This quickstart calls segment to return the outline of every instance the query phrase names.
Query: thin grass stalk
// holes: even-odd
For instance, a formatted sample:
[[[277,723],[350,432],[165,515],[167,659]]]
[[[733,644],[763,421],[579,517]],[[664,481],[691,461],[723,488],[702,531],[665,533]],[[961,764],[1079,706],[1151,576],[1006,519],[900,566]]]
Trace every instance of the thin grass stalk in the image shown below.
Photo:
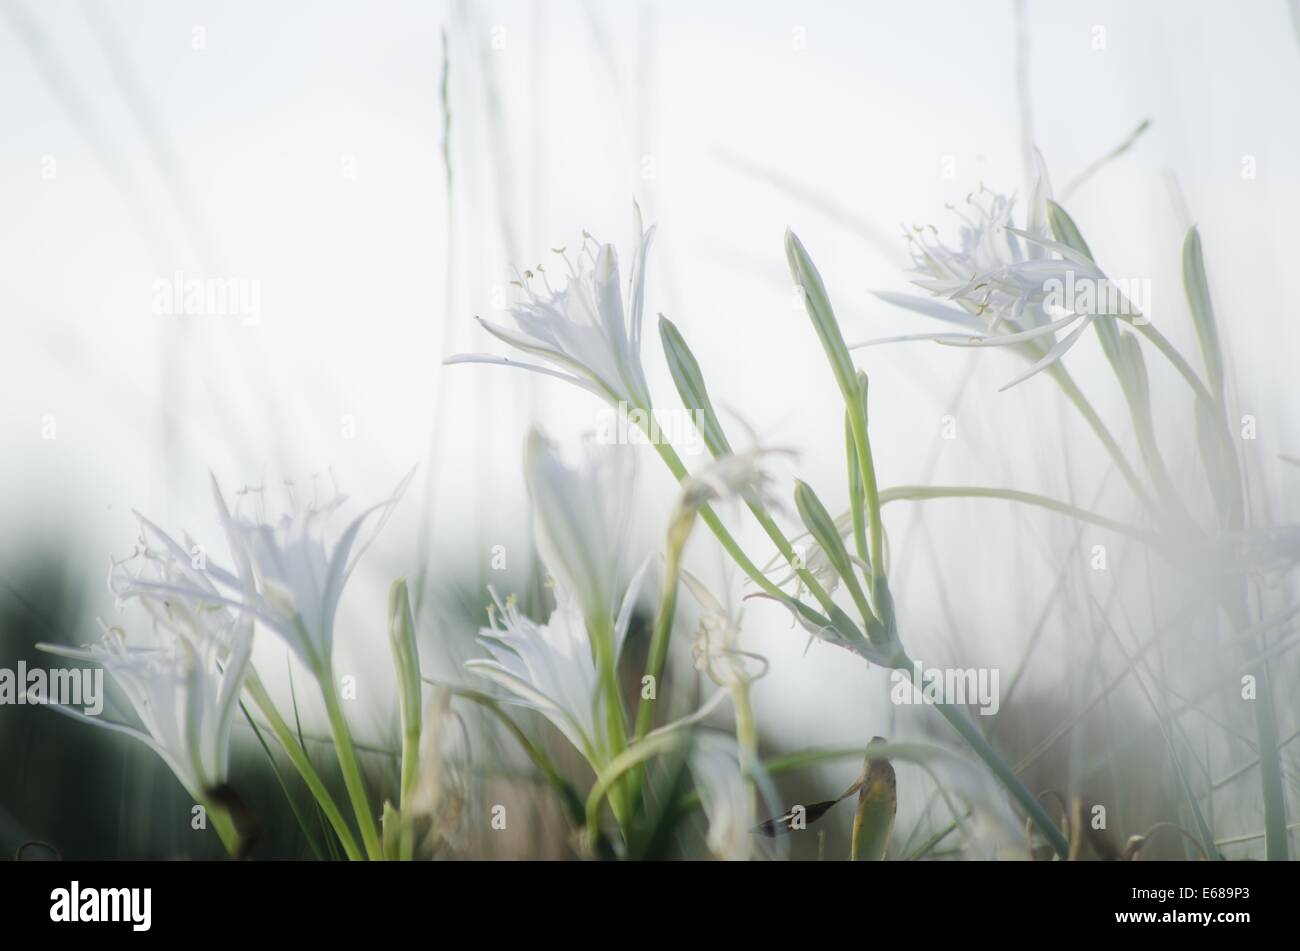
[[[1111,530],[1158,549],[1166,547],[1162,537],[1157,533],[1133,527],[1125,523],[1049,497],[1030,492],[994,487],[970,486],[937,486],[903,485],[887,488],[881,494],[881,505],[897,501],[920,501],[951,498],[989,498],[1006,500],[1044,509],[1068,516],[1076,520]]]
[[[1238,530],[1246,523],[1246,487],[1241,475],[1240,458],[1229,431],[1225,387],[1225,364],[1198,232],[1195,226],[1189,230],[1183,245],[1183,281],[1212,392],[1207,413],[1227,463],[1214,468],[1206,457],[1207,472],[1228,481],[1227,492],[1214,492],[1221,523]],[[1251,708],[1255,725],[1261,788],[1265,812],[1265,850],[1267,860],[1288,860],[1290,850],[1285,793],[1282,781],[1281,754],[1269,672],[1263,659],[1248,666],[1248,674],[1254,678],[1257,693]],[[1253,629],[1260,655],[1267,655],[1266,626],[1251,625],[1245,581],[1236,583],[1228,595],[1227,612],[1244,650],[1244,640]],[[1167,354],[1177,366],[1191,370],[1170,345]],[[1207,391],[1188,379],[1198,396]],[[1153,341],[1159,346],[1163,338]]]
[[[1155,506],[1140,477],[1124,455],[1123,451],[1105,423],[1064,366],[1059,361],[1050,366],[1046,371],[1080,414],[1101,443],[1136,496],[1148,510],[1155,511]]]
[[[1248,673],[1254,679],[1256,690],[1255,699],[1251,704],[1255,728],[1260,772],[1260,782],[1265,814],[1265,845],[1266,859],[1270,861],[1289,861],[1289,834],[1287,828],[1287,812],[1281,765],[1277,726],[1270,679],[1267,663],[1261,662],[1250,666]],[[1230,598],[1228,613],[1235,630],[1241,632],[1249,629],[1243,584]],[[1259,637],[1261,647],[1265,647],[1262,633]]]

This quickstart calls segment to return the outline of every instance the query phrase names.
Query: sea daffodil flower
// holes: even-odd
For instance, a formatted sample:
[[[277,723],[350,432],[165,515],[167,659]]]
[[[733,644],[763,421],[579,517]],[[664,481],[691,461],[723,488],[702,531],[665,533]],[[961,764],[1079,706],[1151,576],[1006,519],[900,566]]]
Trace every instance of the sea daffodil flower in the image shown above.
[[[247,610],[281,637],[308,669],[319,676],[329,669],[332,653],[335,614],[344,587],[361,556],[376,537],[412,479],[413,472],[404,477],[389,498],[360,512],[331,545],[326,538],[327,521],[347,500],[338,493],[326,501],[304,504],[293,498],[292,510],[272,522],[261,516],[230,511],[214,478],[211,486],[221,520],[229,538],[238,573],[233,573],[209,560],[200,570],[184,568],[185,550],[148,525],[173,557],[163,567],[162,579],[140,576],[122,580],[115,588],[120,597],[134,595],[183,598],[194,605],[222,605]]]
[[[130,644],[123,625],[103,625],[104,635],[98,644],[83,649],[47,644],[37,646],[59,656],[100,665],[119,686],[139,721],[138,727],[84,715],[57,705],[56,709],[90,723],[130,735],[156,751],[195,800],[204,801],[209,791],[225,782],[228,776],[230,735],[253,641],[251,619],[237,624],[224,650],[214,641],[200,643],[156,622],[162,611],[157,605],[149,612],[153,636],[149,645]]]
[[[601,682],[582,610],[574,596],[558,583],[553,588],[557,606],[545,624],[537,623],[520,613],[513,598],[501,599],[493,592],[494,608],[490,613],[490,626],[482,629],[479,636],[493,658],[467,661],[465,668],[496,683],[513,695],[510,701],[541,712],[596,769],[606,761],[609,752],[600,732]],[[645,569],[644,565],[628,588],[613,628],[615,659],[622,648]]]
[[[515,329],[478,318],[484,329],[513,348],[540,358],[544,365],[521,363],[511,359],[482,353],[460,354],[446,359],[446,364],[477,363],[515,366],[568,381],[612,403],[650,409],[650,396],[640,356],[643,314],[646,255],[653,229],[643,230],[640,209],[635,207],[636,239],[625,305],[620,286],[620,272],[617,253],[612,244],[597,244],[592,252],[593,240],[585,234],[576,265],[565,256],[568,274],[561,288],[552,288],[544,271],[539,275],[528,271],[518,283],[527,297],[509,310]]]
[[[1033,365],[1000,388],[1007,390],[1060,360],[1095,319],[1125,314],[1107,314],[1100,308],[1078,309],[1064,289],[1089,286],[1104,300],[1116,292],[1108,278],[1087,255],[1052,238],[1049,223],[1051,190],[1042,156],[1036,153],[1037,179],[1025,229],[1012,226],[1013,200],[985,189],[967,198],[967,213],[954,209],[962,221],[955,246],[943,242],[934,228],[916,228],[907,236],[915,265],[914,284],[930,292],[931,298],[880,292],[881,299],[956,325],[959,330],[905,335],[866,341],[854,347],[915,340],[932,340],[946,345],[975,347],[1006,346],[1019,348]],[[1069,333],[1058,341],[1056,333],[1069,329]]]

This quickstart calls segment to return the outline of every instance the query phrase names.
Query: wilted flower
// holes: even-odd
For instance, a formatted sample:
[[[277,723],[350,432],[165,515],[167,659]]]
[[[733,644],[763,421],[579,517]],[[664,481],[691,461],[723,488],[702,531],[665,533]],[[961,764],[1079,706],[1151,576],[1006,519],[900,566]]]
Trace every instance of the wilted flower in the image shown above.
[[[772,480],[764,465],[774,454],[789,454],[788,450],[756,448],[741,453],[727,452],[682,481],[681,490],[669,524],[668,538],[670,548],[679,552],[684,546],[700,510],[717,502],[739,499],[750,505],[769,511],[781,509],[781,502],[772,489]]]
[[[683,571],[682,580],[701,609],[700,620],[692,646],[692,656],[696,670],[704,673],[719,687],[729,687],[755,679],[766,669],[766,662],[760,657],[740,651],[737,644],[740,633],[740,615],[734,617],[698,579],[688,572]]]
[[[445,842],[454,839],[461,829],[468,789],[467,751],[463,747],[464,735],[450,705],[452,694],[445,687],[434,687],[422,716],[422,729],[419,744],[417,781],[409,800],[403,799],[401,811],[404,818],[420,824],[424,842],[423,850],[432,854]]]
[[[772,479],[763,465],[775,454],[789,454],[787,450],[756,448],[744,452],[727,454],[720,456],[684,480],[678,504],[678,512],[694,512],[707,505],[723,500],[737,498],[749,503],[767,508],[780,508],[780,503],[772,488]]]
[[[608,401],[648,409],[650,398],[640,357],[646,254],[652,230],[644,231],[639,208],[635,207],[636,243],[628,286],[626,312],[621,294],[617,252],[611,244],[598,244],[585,234],[576,265],[565,256],[569,273],[561,290],[552,288],[544,271],[539,268],[540,276],[528,271],[518,283],[527,299],[510,309],[517,331],[478,318],[484,328],[508,345],[541,358],[548,365],[540,366],[482,353],[454,355],[446,363],[485,363],[519,367],[569,381]]]
[[[559,583],[554,588],[556,607],[549,620],[542,625],[521,614],[513,598],[502,600],[493,593],[494,610],[490,611],[490,626],[481,630],[480,637],[494,658],[470,661],[464,666],[509,690],[514,702],[538,711],[551,721],[594,767],[604,762],[606,749],[599,726],[600,678],[583,614],[575,598]],[[645,568],[641,569],[629,587],[614,626],[614,658],[618,656],[625,638]]]
[[[804,546],[796,546],[796,554],[800,561],[800,567],[807,571],[820,586],[828,593],[834,593],[840,582],[839,574],[823,548],[816,542],[810,541]],[[791,569],[774,582],[780,587],[792,581],[796,583],[796,597],[802,597],[805,589],[804,582],[797,571]],[[773,563],[780,564],[779,558]]]
[[[60,656],[101,665],[122,690],[139,721],[140,728],[87,716],[60,706],[55,708],[88,722],[135,737],[157,753],[196,800],[203,800],[208,791],[224,783],[228,775],[230,735],[253,641],[251,619],[235,626],[224,651],[215,641],[197,642],[157,622],[158,611],[152,611],[153,642],[148,646],[129,645],[124,627],[103,625],[104,635],[99,643],[84,650],[42,643],[39,648]]]

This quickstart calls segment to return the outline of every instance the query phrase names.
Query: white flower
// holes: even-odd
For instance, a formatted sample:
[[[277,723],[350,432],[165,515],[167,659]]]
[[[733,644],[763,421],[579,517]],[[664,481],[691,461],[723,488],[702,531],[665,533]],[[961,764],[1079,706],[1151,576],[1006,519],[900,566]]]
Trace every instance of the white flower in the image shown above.
[[[318,673],[329,670],[332,653],[335,614],[344,587],[360,558],[376,538],[411,481],[413,471],[405,476],[388,499],[366,508],[349,523],[332,546],[326,542],[325,527],[329,517],[343,505],[345,497],[337,494],[323,503],[304,506],[295,499],[292,512],[284,514],[273,524],[262,518],[228,516],[214,480],[222,516],[235,540],[237,559],[247,558],[256,585],[250,606],[291,648],[310,669]]]
[[[547,623],[540,624],[520,614],[513,598],[502,601],[493,593],[495,608],[490,614],[491,627],[482,629],[479,636],[494,658],[468,661],[465,668],[492,680],[512,693],[514,702],[538,711],[548,718],[595,768],[606,761],[606,751],[599,725],[599,677],[584,616],[576,600],[563,586],[555,585],[556,608]],[[614,658],[622,648],[645,569],[644,565],[630,584],[614,626]]]
[[[183,547],[159,527],[137,512],[140,523],[140,533],[135,551],[129,558],[112,561],[108,584],[120,607],[130,601],[137,604],[158,624],[185,638],[198,649],[209,644],[216,646],[220,660],[231,651],[242,631],[240,612],[232,608],[207,571],[206,552],[187,536]]]
[[[609,244],[599,245],[593,255],[586,233],[576,266],[566,257],[569,273],[561,290],[552,289],[544,270],[539,277],[528,271],[519,283],[528,298],[510,309],[517,331],[480,319],[481,326],[508,345],[541,358],[549,367],[523,363],[487,354],[460,354],[447,359],[445,363],[486,363],[519,367],[569,381],[608,401],[648,409],[651,401],[640,358],[646,253],[652,231],[643,231],[640,210],[635,207],[636,243],[629,280],[626,314],[620,288],[620,276],[616,250]],[[533,282],[542,283],[540,293]]]
[[[537,547],[544,563],[564,590],[574,594],[589,625],[605,628],[617,610],[629,527],[630,497],[635,475],[635,457],[628,447],[585,444],[585,456],[576,467],[567,466],[555,446],[536,428],[528,436],[525,453],[525,476],[532,504]]]
[[[44,644],[40,648],[63,657],[100,664],[122,690],[140,723],[140,728],[88,716],[60,706],[55,709],[91,723],[132,736],[155,750],[194,798],[203,799],[208,790],[225,782],[228,775],[230,736],[252,644],[252,621],[237,624],[224,648],[215,641],[196,641],[157,622],[166,609],[158,604],[151,605],[152,641],[147,645],[130,645],[123,626],[105,626],[102,641],[87,650]]]
[[[1090,282],[1099,287],[1109,284],[1105,275],[1087,256],[1051,238],[1047,212],[1051,191],[1042,157],[1036,152],[1038,175],[1027,225],[1023,230],[1012,226],[1013,200],[982,188],[967,198],[967,212],[953,209],[962,221],[955,246],[944,243],[933,226],[907,235],[918,277],[912,282],[957,308],[934,300],[892,293],[879,293],[880,298],[956,325],[966,332],[925,333],[868,341],[854,347],[909,340],[927,339],[954,346],[1017,346],[1033,365],[1000,389],[1009,389],[1059,360],[1098,315],[1058,305],[1059,288]],[[1072,326],[1068,336],[1058,341],[1055,334]]]
[[[326,542],[325,528],[330,516],[342,506],[346,497],[337,494],[326,501],[303,504],[289,491],[291,510],[272,523],[260,514],[230,513],[214,477],[212,487],[219,515],[228,537],[238,573],[232,573],[207,558],[202,568],[186,568],[188,554],[147,522],[172,557],[162,565],[162,579],[137,576],[119,581],[115,588],[120,597],[143,595],[165,600],[177,610],[188,603],[192,610],[220,605],[247,610],[278,634],[310,670],[319,676],[329,670],[332,653],[335,614],[344,587],[358,561],[380,531],[411,480],[413,472],[402,479],[391,497],[356,515],[332,545]]]

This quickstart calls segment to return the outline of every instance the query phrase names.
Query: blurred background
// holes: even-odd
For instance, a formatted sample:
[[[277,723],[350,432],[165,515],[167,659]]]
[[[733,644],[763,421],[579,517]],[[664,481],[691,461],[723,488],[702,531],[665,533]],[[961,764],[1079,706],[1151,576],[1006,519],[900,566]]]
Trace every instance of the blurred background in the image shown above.
[[[515,270],[559,263],[551,248],[579,246],[583,229],[631,256],[634,200],[657,231],[649,262],[647,313],[671,316],[691,343],[726,422],[800,454],[792,468],[837,512],[845,508],[840,400],[789,280],[781,237],[792,226],[818,263],[849,341],[936,328],[871,294],[910,287],[904,229],[931,224],[953,239],[958,205],[982,186],[1026,199],[1030,143],[1041,148],[1055,188],[1109,272],[1151,279],[1151,320],[1187,355],[1197,354],[1179,269],[1183,234],[1198,223],[1240,410],[1257,421],[1244,451],[1264,523],[1293,521],[1300,434],[1292,380],[1300,346],[1286,283],[1300,249],[1300,125],[1287,105],[1300,83],[1298,25],[1289,3],[1023,3],[557,2],[0,2],[1,134],[0,346],[0,667],[42,663],[35,641],[90,642],[115,609],[104,582],[110,559],[131,553],[137,509],[170,530],[219,539],[207,475],[235,489],[332,478],[357,507],[385,497],[413,465],[418,476],[344,596],[337,662],[364,686],[350,713],[376,783],[385,783],[397,743],[396,706],[384,632],[387,585],[397,576],[415,578],[425,674],[462,680],[488,593],[538,590],[520,458],[530,424],[570,444],[598,426],[600,405],[564,384],[493,367],[441,366],[454,352],[503,350],[471,318],[503,319]],[[1198,590],[1113,534],[996,501],[943,501],[887,509],[894,593],[911,653],[927,664],[998,668],[1004,697],[992,736],[1038,791],[1107,804],[1115,843],[1164,821],[1191,825],[1175,765],[1182,749],[1190,783],[1238,858],[1258,854],[1262,812],[1249,765],[1248,717],[1228,704],[1200,708],[1224,635]],[[1044,376],[999,394],[1020,365],[1004,353],[911,344],[855,352],[871,379],[873,440],[881,484],[995,484],[1039,492],[1124,519],[1136,506],[1095,441]],[[35,707],[0,707],[0,849],[10,855],[25,841],[67,857],[213,856],[217,839],[190,832],[188,797],[146,749]],[[807,642],[776,606],[746,603],[744,645],[773,664],[754,690],[764,753],[864,743],[874,735],[952,742],[947,726],[926,711],[889,704],[886,675]],[[464,709],[465,815],[448,855],[558,857],[571,854],[558,812],[507,741]],[[309,856],[253,734],[236,728],[241,793],[261,818],[260,856]],[[1180,485],[1202,507],[1190,398],[1168,366],[1151,361],[1158,429]],[[257,290],[257,309],[222,315],[160,315],[154,285],[176,279],[235,279]],[[897,855],[951,820],[927,775],[901,764]],[[1090,334],[1065,362],[1136,459],[1120,390]],[[633,547],[658,547],[675,493],[671,476],[644,450]],[[305,733],[325,733],[320,705],[278,644],[261,639],[256,662],[284,704],[298,702]],[[780,778],[781,795],[794,802],[838,796],[861,766],[848,760]],[[745,589],[702,530],[689,547],[688,566],[738,602]],[[476,809],[512,795],[535,817],[506,838],[477,833]],[[1277,654],[1279,733],[1297,729],[1294,658]],[[656,333],[647,330],[643,359],[658,404],[677,405]],[[849,810],[791,853],[843,857]],[[700,690],[683,635],[672,672],[684,696]],[[770,551],[755,524],[730,517],[762,562]],[[1115,160],[1089,171],[1147,120],[1151,125]],[[1174,834],[1153,843],[1152,854],[1190,854]],[[1289,604],[1285,571],[1259,596]],[[1094,545],[1107,545],[1107,569],[1093,568]],[[1141,673],[1127,659],[1150,639]]]

